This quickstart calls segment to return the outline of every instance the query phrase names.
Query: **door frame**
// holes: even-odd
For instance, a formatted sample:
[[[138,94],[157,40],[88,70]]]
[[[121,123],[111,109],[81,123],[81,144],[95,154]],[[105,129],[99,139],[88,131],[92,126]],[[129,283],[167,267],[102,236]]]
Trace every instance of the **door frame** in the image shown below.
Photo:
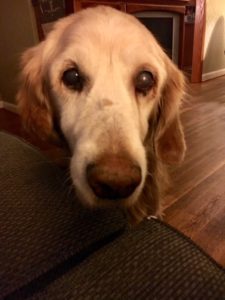
[[[191,82],[194,83],[198,83],[202,81],[203,58],[204,52],[205,31],[206,23],[206,0],[196,0],[195,24],[194,33],[193,52],[192,63],[192,67]]]

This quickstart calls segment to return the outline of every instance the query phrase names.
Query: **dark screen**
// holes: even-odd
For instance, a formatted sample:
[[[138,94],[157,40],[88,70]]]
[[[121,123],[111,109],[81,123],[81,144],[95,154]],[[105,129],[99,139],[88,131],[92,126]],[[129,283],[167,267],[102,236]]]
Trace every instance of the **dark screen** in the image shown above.
[[[166,18],[156,17],[148,17],[150,18],[142,17],[138,17],[138,18],[153,34],[156,38],[169,56],[172,58],[172,50],[173,30],[173,19],[170,17]]]

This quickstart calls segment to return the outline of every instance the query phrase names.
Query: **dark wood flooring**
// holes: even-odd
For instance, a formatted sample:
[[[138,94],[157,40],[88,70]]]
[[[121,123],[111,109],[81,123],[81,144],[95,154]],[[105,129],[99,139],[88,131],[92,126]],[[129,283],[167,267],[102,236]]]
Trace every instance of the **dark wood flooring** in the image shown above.
[[[197,244],[201,247],[212,257],[222,265],[225,266],[225,77],[221,77],[201,84],[189,85],[189,92],[183,108],[182,117],[185,133],[187,145],[187,153],[184,162],[179,166],[171,170],[171,174],[173,185],[170,190],[165,202],[165,221],[167,222],[188,236]],[[27,140],[38,147],[47,155],[51,158],[57,157],[57,153],[58,149],[49,144],[34,140],[27,135],[22,131],[19,116],[4,110],[0,110],[0,128],[20,136]]]
[[[182,118],[184,126],[187,148],[186,158],[182,164],[171,172],[173,183],[170,193],[166,200],[165,221],[175,227],[193,240],[222,265],[225,266],[225,77],[221,77],[201,84],[189,85],[189,95],[183,109]]]

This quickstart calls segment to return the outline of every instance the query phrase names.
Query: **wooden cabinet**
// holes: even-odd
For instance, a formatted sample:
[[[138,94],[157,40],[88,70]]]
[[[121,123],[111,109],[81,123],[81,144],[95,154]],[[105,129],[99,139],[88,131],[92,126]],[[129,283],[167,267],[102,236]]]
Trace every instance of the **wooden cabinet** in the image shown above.
[[[126,4],[123,2],[115,2],[109,1],[105,0],[107,1],[74,1],[74,10],[77,11],[81,10],[82,9],[99,5],[107,5],[122,11],[126,11]]]
[[[134,3],[132,4],[151,5],[164,5],[172,6],[170,5],[177,6],[184,6],[188,3],[193,2],[190,0],[124,0],[126,1],[118,0],[95,0],[74,0],[75,8],[76,6],[76,5],[80,3],[80,7],[84,8],[83,7],[83,4],[88,3],[92,3],[99,4],[103,3],[111,6],[116,5],[119,3],[126,4],[124,5],[129,4]]]
[[[137,9],[142,8],[142,10],[147,10],[150,8],[153,10],[157,10],[157,11],[162,9],[165,10],[165,8],[169,11],[173,10],[182,13],[184,13],[185,9],[185,5],[191,1],[192,0],[140,0],[142,1],[136,0],[119,1],[113,0],[99,0],[101,1],[95,0],[74,0],[74,5],[75,11],[85,8],[98,5],[106,5],[129,12],[129,9]]]

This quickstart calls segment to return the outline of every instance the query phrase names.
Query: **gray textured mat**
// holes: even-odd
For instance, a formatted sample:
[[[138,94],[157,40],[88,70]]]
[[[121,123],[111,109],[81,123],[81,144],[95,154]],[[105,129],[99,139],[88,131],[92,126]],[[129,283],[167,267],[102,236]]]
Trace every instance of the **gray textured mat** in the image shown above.
[[[64,173],[54,165],[48,162],[37,150],[14,137],[0,132],[0,289],[0,299],[16,300],[23,299],[44,300],[85,299],[111,299],[115,300],[126,299],[157,299],[161,300],[174,299],[216,299],[221,300],[225,299],[225,270],[219,266],[189,240],[175,230],[161,222],[153,220],[145,221],[134,229],[126,229],[125,222],[120,211],[114,210],[100,210],[90,211],[81,207],[69,190]]]
[[[20,288],[40,276],[52,270],[48,275],[50,279],[45,276],[42,280],[44,284],[80,261],[97,247],[118,233],[124,226],[124,219],[120,211],[112,210],[86,210],[78,204],[66,182],[66,178],[61,170],[49,162],[37,151],[20,140],[4,133],[0,133],[0,246],[0,296],[8,294]],[[60,265],[66,261],[66,265]]]
[[[191,242],[170,228],[157,221],[151,220],[144,223],[135,230],[128,231],[121,236],[110,245],[107,245],[87,259],[75,269],[53,283],[46,289],[31,299],[39,300],[80,299],[86,300],[99,299],[107,299],[116,300],[125,299],[134,300],[147,299],[170,300],[175,299],[206,300],[211,299],[216,300],[221,300],[225,299],[225,275],[224,270],[217,265]]]

